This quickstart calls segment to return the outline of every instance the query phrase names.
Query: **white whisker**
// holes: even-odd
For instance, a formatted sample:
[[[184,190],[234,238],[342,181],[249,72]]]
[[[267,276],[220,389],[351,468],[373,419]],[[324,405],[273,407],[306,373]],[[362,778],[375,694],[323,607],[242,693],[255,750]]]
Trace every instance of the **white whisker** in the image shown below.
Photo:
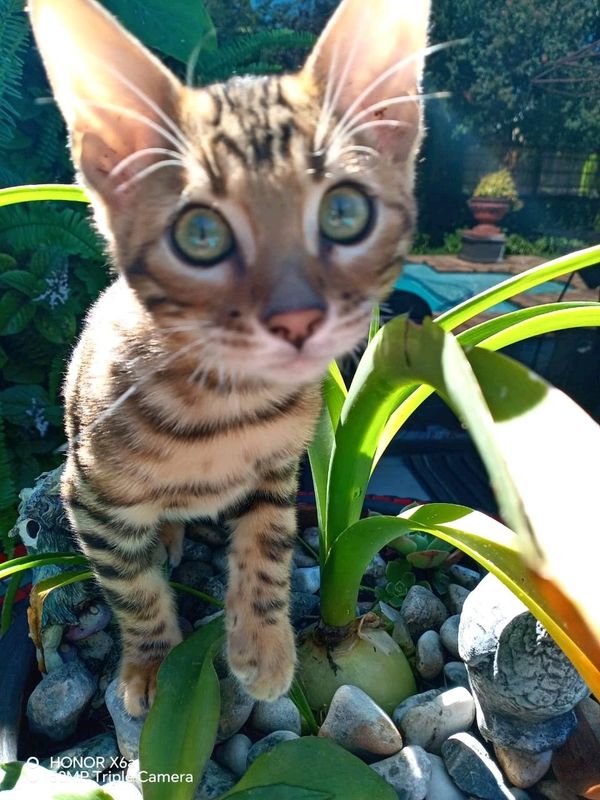
[[[101,59],[95,59],[110,73],[118,79],[156,114],[171,130],[179,140],[180,144],[187,149],[187,140],[182,130],[174,121],[151,97],[132,82],[117,69]]]
[[[138,159],[146,155],[163,155],[172,156],[179,160],[183,166],[185,163],[179,152],[171,149],[158,147],[151,147],[139,150],[122,159],[111,171],[108,176],[109,178],[114,177],[119,174],[124,170],[132,163]]]
[[[340,122],[332,132],[331,137],[333,142],[338,136],[345,138],[349,131],[351,131],[354,124],[360,120],[379,110],[387,109],[388,107],[416,101],[420,102],[432,99],[446,98],[451,95],[447,92],[435,92],[437,93],[398,96],[376,102],[356,114],[342,127]]]
[[[194,76],[198,63],[201,52],[209,38],[214,37],[214,31],[208,31],[196,46],[191,53],[186,66],[186,73],[185,84],[188,88],[192,88],[194,84]]]
[[[336,40],[333,48],[331,64],[328,73],[324,98],[316,130],[314,148],[316,152],[320,152],[326,135],[333,111],[332,99],[334,83],[334,76],[337,69],[339,50],[339,40]]]
[[[329,153],[325,162],[326,166],[333,162],[342,158],[345,154],[354,152],[367,154],[374,157],[381,157],[381,155],[378,151],[371,147],[360,145],[350,145],[345,147],[344,147],[334,153]]]
[[[350,105],[338,123],[339,126],[344,126],[347,122],[360,107],[362,102],[377,88],[396,72],[412,61],[420,58],[424,58],[434,53],[465,41],[466,40],[456,40],[449,42],[435,45],[416,51],[396,62],[370,83],[358,96]]]
[[[124,192],[133,185],[161,169],[165,167],[174,166],[181,168],[183,168],[183,163],[179,158],[178,160],[170,159],[168,160],[163,160],[149,166],[142,170],[130,179],[117,187],[116,192],[120,193]]]
[[[117,104],[102,102],[79,100],[77,106],[88,106],[118,112],[128,117],[144,123],[149,127],[161,135],[161,137],[170,142],[182,156],[187,155],[189,151],[186,144],[181,142],[177,139],[162,126],[153,120],[141,113]]]

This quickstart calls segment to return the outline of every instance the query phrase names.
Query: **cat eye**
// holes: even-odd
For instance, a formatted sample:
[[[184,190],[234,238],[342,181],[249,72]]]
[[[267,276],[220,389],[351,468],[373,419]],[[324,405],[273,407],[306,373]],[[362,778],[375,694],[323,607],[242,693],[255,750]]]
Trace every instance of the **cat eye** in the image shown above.
[[[327,239],[338,244],[347,245],[356,243],[365,237],[370,229],[373,216],[373,203],[363,190],[356,186],[348,184],[342,184],[330,190],[324,197],[321,203],[319,214],[320,233]]]
[[[196,266],[207,267],[213,266],[221,261],[231,253],[235,246],[235,240],[231,228],[224,218],[217,212],[207,207],[201,206],[193,206],[186,209],[180,214],[173,224],[171,230],[171,238],[176,251],[188,262]]]

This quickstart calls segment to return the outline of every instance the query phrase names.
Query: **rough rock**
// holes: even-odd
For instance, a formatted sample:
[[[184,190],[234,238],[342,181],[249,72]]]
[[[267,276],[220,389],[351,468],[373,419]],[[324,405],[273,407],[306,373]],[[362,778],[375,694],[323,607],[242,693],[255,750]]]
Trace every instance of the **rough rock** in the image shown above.
[[[444,667],[444,655],[441,640],[439,634],[432,630],[422,633],[417,642],[416,651],[416,668],[420,676],[426,681],[430,681],[436,678],[442,671]]]
[[[261,755],[268,752],[282,742],[298,739],[298,735],[290,731],[275,731],[264,738],[256,742],[249,751],[247,759],[247,768]]]
[[[62,665],[43,677],[30,696],[27,705],[27,716],[32,730],[55,741],[61,741],[74,733],[79,719],[96,690],[97,680],[78,660]]]
[[[217,736],[218,741],[226,740],[239,731],[249,718],[255,705],[255,700],[245,692],[238,680],[233,675],[229,675],[220,680],[221,702],[221,713]]]
[[[444,677],[445,685],[449,688],[462,687],[470,691],[470,686],[466,667],[462,661],[453,661],[445,663],[444,667]]]
[[[246,770],[248,754],[252,746],[252,741],[246,735],[238,733],[233,736],[224,743],[216,748],[214,759],[220,764],[231,771],[238,778],[242,776]]]
[[[320,536],[318,527],[310,527],[305,529],[302,533],[302,538],[309,547],[318,555],[320,548]]]
[[[301,720],[299,712],[296,706],[289,698],[284,696],[272,702],[260,701],[256,703],[250,718],[250,723],[254,729],[264,734],[268,734],[278,730],[288,730],[300,735],[301,733]]]
[[[509,800],[512,796],[504,781],[501,771],[478,740],[469,733],[459,733],[451,736],[443,744],[441,750],[446,769],[459,788],[466,792],[484,800]]]
[[[400,647],[406,656],[410,659],[415,653],[415,645],[407,624],[401,614],[399,612],[398,617],[394,622],[394,625],[392,633],[392,638]]]
[[[581,701],[575,709],[578,725],[565,744],[555,752],[552,762],[553,771],[559,783],[577,794],[590,800],[600,800],[600,704],[590,697]]]
[[[425,631],[430,630],[438,631],[449,615],[444,603],[432,592],[424,587],[416,585],[410,588],[401,606],[401,612],[413,640],[417,640]]]
[[[449,617],[442,625],[439,631],[439,634],[443,645],[454,658],[459,658],[458,641],[458,636],[460,621],[460,615],[456,614]]]
[[[385,575],[387,565],[385,560],[377,553],[370,562],[363,576],[363,582],[369,586],[375,586]]]
[[[495,745],[494,752],[507,780],[517,788],[529,788],[535,785],[549,770],[552,758],[552,750],[539,753],[533,753],[525,751],[520,751]]]
[[[214,557],[216,550],[213,552],[209,546],[203,543],[194,541],[185,537],[183,544],[183,561],[200,561],[208,563],[214,561]],[[220,548],[224,551],[225,551],[225,548]]]
[[[452,615],[460,615],[462,611],[464,604],[470,593],[470,591],[458,584],[452,583],[448,586],[447,595],[448,607]]]
[[[216,800],[233,788],[236,782],[236,778],[229,770],[225,769],[210,758],[206,765],[202,779],[193,800]]]
[[[536,785],[536,791],[540,797],[542,797],[548,800],[578,800],[578,796],[568,788],[559,784],[556,780],[550,779],[545,779]]]
[[[436,698],[441,694],[443,690],[435,688],[427,691],[410,696],[400,703],[395,709],[392,715],[392,718],[396,726],[400,726],[405,713],[411,709],[424,704]]]
[[[470,569],[458,564],[456,564],[449,567],[447,571],[449,576],[453,582],[471,591],[477,586],[480,581],[482,576],[477,571]]]
[[[297,544],[294,550],[293,559],[293,566],[299,568],[308,568],[318,566],[318,562],[301,544]]]
[[[402,800],[423,800],[427,795],[432,772],[432,767],[427,754],[420,746],[407,746],[395,755],[373,764],[371,768],[392,786]]]
[[[315,593],[319,590],[320,584],[320,569],[318,566],[310,567],[298,568],[293,571],[291,581],[291,587],[293,591],[311,594]]]
[[[109,733],[104,733],[79,743],[75,746],[55,754],[42,762],[42,766],[55,771],[63,771],[69,774],[77,774],[81,769],[76,759],[86,758],[91,760],[86,763],[94,762],[93,770],[101,772],[110,768],[121,757],[115,736]]]
[[[442,758],[431,753],[427,753],[432,769],[426,800],[466,800],[467,796],[459,789],[450,777],[446,769]]]
[[[475,706],[471,693],[460,686],[446,691],[434,698],[409,710],[402,715],[400,725],[404,740],[407,744],[416,744],[435,754],[439,754],[444,741],[454,734],[466,731],[471,727],[475,717]]]
[[[459,633],[459,649],[461,657],[466,663],[477,706],[477,719],[480,730],[486,738],[503,747],[540,753],[564,744],[577,722],[572,708],[589,693],[586,686],[564,654],[516,596],[491,574],[483,579],[466,601],[461,618]]]
[[[138,759],[139,749],[139,741],[144,721],[144,717],[136,718],[131,717],[126,710],[121,696],[118,692],[118,679],[114,679],[107,687],[105,698],[106,705],[113,721],[120,753],[128,760]]]
[[[320,603],[318,595],[296,592],[291,592],[290,616],[293,625],[297,626],[304,622],[309,623],[313,621],[312,617],[317,618]]]
[[[391,718],[362,690],[355,686],[345,685],[338,688],[333,697],[326,717],[319,731],[319,736],[332,739],[349,752],[364,758],[388,756],[396,753],[401,749],[403,744],[401,736]]]
[[[214,571],[217,576],[224,575],[228,570],[228,548],[226,547],[215,548],[213,553],[211,563]]]

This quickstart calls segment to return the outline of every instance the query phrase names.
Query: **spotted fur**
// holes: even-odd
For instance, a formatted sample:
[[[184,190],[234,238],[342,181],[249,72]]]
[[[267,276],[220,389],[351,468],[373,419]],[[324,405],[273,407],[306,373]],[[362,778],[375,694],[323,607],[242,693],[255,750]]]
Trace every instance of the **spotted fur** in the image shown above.
[[[230,668],[256,698],[273,699],[288,690],[295,664],[294,636],[289,619],[289,580],[296,525],[294,505],[299,461],[313,434],[320,407],[320,382],[330,360],[351,351],[366,334],[372,308],[390,291],[414,224],[413,167],[420,136],[419,81],[428,20],[425,0],[410,9],[404,0],[374,0],[365,17],[361,0],[344,0],[301,73],[284,77],[238,78],[202,89],[184,87],[92,0],[29,0],[34,31],[57,99],[69,126],[74,161],[93,201],[97,224],[106,236],[118,277],[91,310],[71,361],[65,386],[68,455],[62,490],[71,523],[119,622],[123,644],[121,679],[127,710],[138,716],[153,701],[157,667],[180,638],[174,599],[160,567],[166,555],[174,566],[181,558],[184,522],[200,517],[226,521],[231,531],[226,617]],[[182,209],[192,203],[219,210],[234,231],[237,247],[224,263],[208,268],[190,267],[173,250],[169,232]],[[372,230],[363,242],[343,248],[319,235],[318,212],[325,191],[344,182],[362,186],[376,210]],[[319,317],[300,342],[284,335],[269,320],[318,307]]]

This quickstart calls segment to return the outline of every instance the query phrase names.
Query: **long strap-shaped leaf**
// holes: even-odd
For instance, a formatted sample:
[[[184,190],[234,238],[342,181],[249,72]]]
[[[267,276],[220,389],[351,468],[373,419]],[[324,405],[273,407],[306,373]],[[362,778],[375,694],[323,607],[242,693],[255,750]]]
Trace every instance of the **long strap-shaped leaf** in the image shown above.
[[[455,338],[431,322],[420,329],[401,319],[393,320],[376,338],[371,358],[360,366],[366,373],[360,385],[372,387],[370,392],[357,392],[341,418],[336,439],[336,456],[341,451],[340,465],[350,460],[350,453],[362,452],[361,441],[372,447],[380,427],[395,402],[395,396],[405,384],[418,382],[433,386],[457,412],[473,438],[488,471],[504,519],[519,534],[519,549],[556,617],[568,615],[569,633],[591,660],[600,662],[600,621],[593,592],[595,577],[585,572],[585,559],[567,557],[568,552],[581,552],[585,545],[585,531],[597,526],[596,496],[597,454],[600,450],[600,427],[570,399],[518,363],[496,353],[475,349],[465,356]],[[569,546],[565,547],[564,532],[569,531]],[[377,381],[368,381],[369,373],[377,376]],[[573,540],[579,531],[579,548]]]
[[[508,313],[475,326],[459,334],[457,338],[462,346],[476,345],[489,350],[497,350],[532,337],[568,329],[600,326],[600,304],[591,302],[545,304]],[[429,386],[406,388],[398,406],[387,422],[381,434],[372,465],[372,471],[390,443],[406,420],[433,391]]]
[[[83,189],[77,185],[65,184],[40,184],[38,185],[24,185],[0,189],[0,207],[19,203],[50,200],[57,201],[62,201],[89,202],[89,198]]]

